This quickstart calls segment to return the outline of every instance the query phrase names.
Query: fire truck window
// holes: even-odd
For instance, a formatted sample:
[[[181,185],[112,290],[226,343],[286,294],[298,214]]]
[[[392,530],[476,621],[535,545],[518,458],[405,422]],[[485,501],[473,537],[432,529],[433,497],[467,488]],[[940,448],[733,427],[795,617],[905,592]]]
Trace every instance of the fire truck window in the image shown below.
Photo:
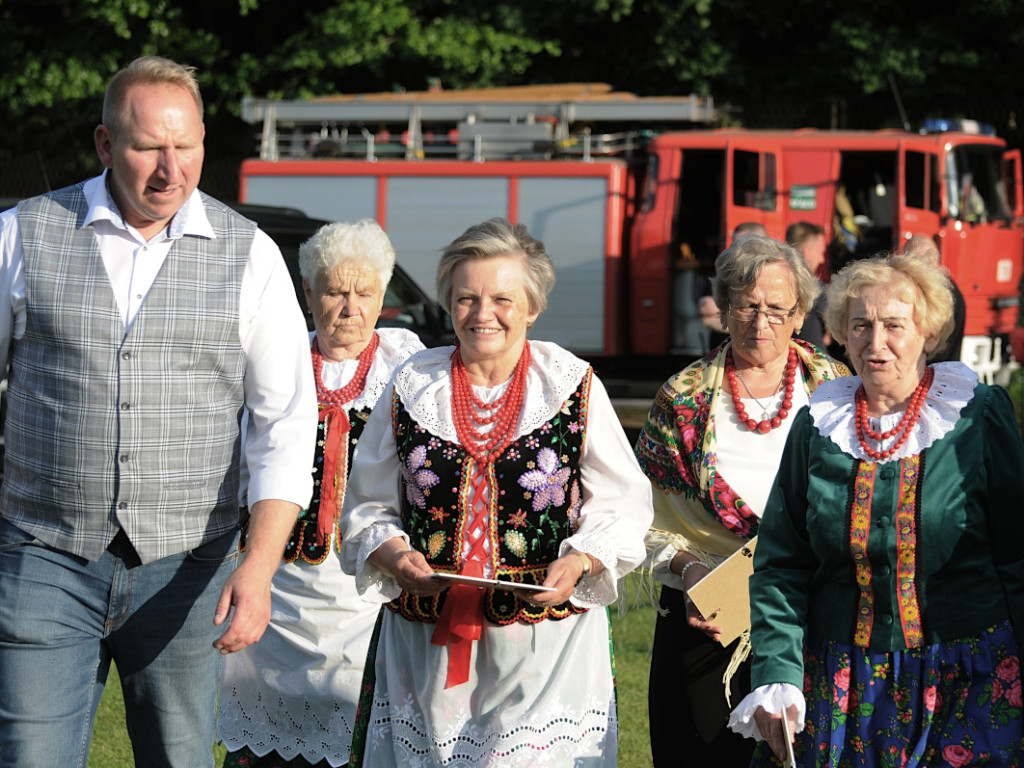
[[[926,209],[926,194],[925,157],[924,153],[908,151],[905,156],[905,202],[908,207]]]
[[[939,169],[939,158],[937,154],[929,154],[930,166],[929,178],[930,186],[929,204],[928,209],[935,213],[941,213],[941,177]]]
[[[652,153],[648,161],[643,189],[641,207],[642,212],[650,212],[654,208],[658,184],[659,158],[657,154]]]
[[[759,190],[759,159],[756,153],[741,151],[735,151],[733,157],[733,176],[732,180],[733,192],[733,205],[752,208],[756,206]]]
[[[715,258],[724,247],[723,205],[725,180],[726,155],[723,150],[686,149],[679,171],[679,185],[672,240],[670,248],[672,277],[672,350],[676,354],[697,356],[707,351],[710,341],[708,329],[703,326],[699,309],[701,297],[708,292]]]
[[[1006,190],[1007,196],[1007,204],[1008,210],[1012,211],[1017,208],[1017,189],[1015,181],[1017,177],[1017,171],[1016,167],[1018,160],[1014,157],[1009,157],[1004,160],[1004,173],[1003,184]]]
[[[763,192],[758,207],[763,210],[768,211],[775,211],[776,207],[777,191],[775,183],[777,177],[776,166],[776,156],[771,153],[764,153],[764,174]]]
[[[1006,192],[1002,179],[1002,148],[983,145],[959,145],[948,154],[946,176],[949,211],[950,216],[972,223],[1009,220],[1010,216]]]
[[[895,152],[867,152],[852,151],[841,153],[839,184],[844,187],[852,210],[852,219],[859,234],[850,254],[850,258],[859,258],[892,248],[892,234],[897,156]]]
[[[679,194],[674,226],[673,253],[678,253],[683,243],[688,244],[697,260],[708,265],[709,271],[714,259],[724,247],[722,209],[725,160],[725,153],[720,150],[691,150],[685,151],[680,169]]]

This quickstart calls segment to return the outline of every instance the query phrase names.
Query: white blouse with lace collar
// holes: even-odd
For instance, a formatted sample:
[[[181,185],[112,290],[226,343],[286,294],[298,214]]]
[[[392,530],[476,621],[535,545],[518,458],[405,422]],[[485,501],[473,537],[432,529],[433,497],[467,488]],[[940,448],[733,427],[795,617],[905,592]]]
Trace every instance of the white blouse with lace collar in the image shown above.
[[[451,407],[451,393],[447,362],[453,351],[452,346],[426,350],[408,361],[395,375],[394,384],[406,409],[417,423],[431,433],[447,441],[458,443]],[[536,430],[554,415],[576,389],[588,367],[587,363],[554,344],[541,341],[531,341],[531,363],[525,387],[524,401],[518,424],[517,437]],[[489,393],[474,386],[476,393],[487,402],[500,393],[503,383]]]

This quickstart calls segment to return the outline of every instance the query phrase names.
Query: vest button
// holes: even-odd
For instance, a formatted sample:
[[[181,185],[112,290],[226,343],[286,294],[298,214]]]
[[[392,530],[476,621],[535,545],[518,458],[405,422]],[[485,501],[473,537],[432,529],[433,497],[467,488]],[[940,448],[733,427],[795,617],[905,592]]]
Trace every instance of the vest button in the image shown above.
[[[121,410],[126,411],[130,409],[130,404],[126,402],[123,402],[120,407],[121,407]]]
[[[120,458],[120,463],[124,463],[128,462],[129,458],[128,455],[121,455]]]
[[[123,351],[125,352],[122,352],[122,359],[127,360],[131,359],[131,353],[127,351]]]
[[[121,503],[120,501],[117,508],[122,510],[127,509],[128,505],[127,502],[122,501]]]

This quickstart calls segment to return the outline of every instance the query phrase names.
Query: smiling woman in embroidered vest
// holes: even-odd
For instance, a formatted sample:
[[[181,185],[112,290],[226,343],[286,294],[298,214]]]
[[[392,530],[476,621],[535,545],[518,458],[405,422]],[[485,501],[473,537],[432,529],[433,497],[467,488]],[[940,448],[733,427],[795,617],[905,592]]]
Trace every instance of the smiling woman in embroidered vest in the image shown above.
[[[860,767],[1019,766],[1024,749],[1019,652],[1024,634],[1024,514],[1024,449],[1006,391],[982,384],[962,362],[926,363],[945,344],[953,327],[953,302],[948,276],[918,258],[895,255],[851,263],[832,280],[826,324],[844,346],[858,375],[822,385],[796,417],[760,531],[751,581],[754,692],[737,707],[731,726],[761,741],[752,765],[769,766],[786,753],[781,712],[786,711],[798,766]]]
[[[616,581],[643,561],[643,535],[652,517],[649,485],[637,466],[607,395],[588,364],[555,345],[526,339],[528,330],[545,306],[556,275],[544,247],[521,226],[494,218],[470,229],[445,249],[439,267],[436,293],[453,318],[458,346],[420,352],[401,367],[368,424],[356,456],[343,519],[343,564],[368,596],[378,587],[387,605],[367,670],[359,727],[353,745],[353,764],[378,767],[416,764],[474,766],[616,765],[617,726],[606,607],[617,598]],[[551,589],[544,591],[485,587],[436,578],[434,574],[459,575]]]
[[[323,226],[299,248],[299,266],[315,329],[309,340],[320,415],[313,472],[314,492],[308,507],[301,512],[271,585],[273,613],[261,642],[225,659],[219,722],[220,735],[229,751],[224,765],[251,768],[285,766],[341,766],[347,762],[364,662],[379,607],[358,596],[353,578],[341,572],[339,539],[336,529],[352,457],[370,413],[398,364],[424,347],[416,335],[402,328],[375,329],[395,262],[395,252],[386,234],[374,221],[364,220],[354,223],[334,223]]]
[[[755,535],[795,412],[807,402],[808,393],[825,380],[848,374],[847,370],[811,344],[791,338],[812,308],[820,288],[801,255],[792,246],[753,233],[738,238],[716,261],[714,297],[730,335],[729,340],[667,381],[658,393],[635,449],[641,465],[654,487],[655,522],[647,538],[652,575],[662,584],[648,690],[653,762],[661,768],[692,759],[693,764],[746,768],[754,745],[726,729],[730,705],[749,691],[749,669],[743,637],[724,649],[717,641],[722,629],[699,614],[686,591]],[[722,676],[731,677],[728,691]]]

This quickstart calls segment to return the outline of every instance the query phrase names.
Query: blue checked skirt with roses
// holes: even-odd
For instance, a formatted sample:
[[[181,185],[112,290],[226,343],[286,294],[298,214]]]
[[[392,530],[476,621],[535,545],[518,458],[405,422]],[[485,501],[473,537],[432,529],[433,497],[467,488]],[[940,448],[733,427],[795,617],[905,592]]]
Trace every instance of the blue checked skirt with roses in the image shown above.
[[[1017,768],[1024,765],[1024,730],[1021,669],[1016,639],[1008,621],[971,638],[893,652],[877,651],[825,639],[812,631],[806,644],[804,694],[808,706],[804,732],[797,734],[794,750],[800,768],[968,768]],[[766,742],[761,741],[751,765],[756,768],[778,765]]]

